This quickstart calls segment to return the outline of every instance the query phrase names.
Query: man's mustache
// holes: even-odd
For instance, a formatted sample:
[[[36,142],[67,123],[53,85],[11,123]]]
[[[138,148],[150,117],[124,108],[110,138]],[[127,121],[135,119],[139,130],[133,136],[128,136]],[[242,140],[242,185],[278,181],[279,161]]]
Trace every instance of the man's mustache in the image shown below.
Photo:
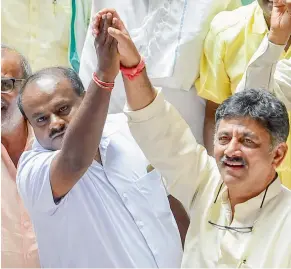
[[[247,164],[245,160],[241,157],[236,156],[232,157],[229,157],[225,155],[220,159],[220,161],[222,164],[226,162],[234,162],[242,164],[240,165],[245,165]]]
[[[66,131],[66,126],[63,126],[63,127],[56,129],[52,129],[49,135],[50,138],[53,138],[59,135],[60,134],[64,133],[65,129]]]

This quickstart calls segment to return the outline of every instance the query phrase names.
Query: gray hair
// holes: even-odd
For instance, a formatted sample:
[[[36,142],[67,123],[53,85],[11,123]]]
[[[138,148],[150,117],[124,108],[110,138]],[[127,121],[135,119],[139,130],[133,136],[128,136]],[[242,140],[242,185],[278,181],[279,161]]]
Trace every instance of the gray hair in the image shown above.
[[[235,94],[226,100],[220,105],[216,111],[215,119],[216,123],[215,129],[217,133],[217,131],[219,124],[222,119],[232,119],[246,117],[256,120],[262,126],[267,130],[271,137],[272,148],[280,143],[286,142],[288,137],[290,128],[289,124],[289,120],[287,110],[284,104],[270,93],[265,90],[256,90],[254,89],[246,91],[240,92]]]
[[[20,57],[20,63],[21,65],[23,78],[26,79],[32,74],[31,68],[29,63],[25,57],[15,49],[4,44],[1,44],[1,50],[5,50],[9,51],[14,52]]]

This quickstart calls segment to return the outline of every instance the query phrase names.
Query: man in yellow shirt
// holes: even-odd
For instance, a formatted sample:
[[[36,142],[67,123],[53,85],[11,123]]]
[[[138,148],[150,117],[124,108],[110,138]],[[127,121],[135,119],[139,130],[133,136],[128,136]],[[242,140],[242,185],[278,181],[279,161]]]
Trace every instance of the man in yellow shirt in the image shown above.
[[[77,72],[79,68],[79,62],[88,26],[90,20],[91,0],[5,0],[1,1],[2,29],[1,37],[3,43],[16,49],[28,58],[34,72],[42,68],[54,66],[72,66]]]
[[[242,78],[246,68],[250,60],[260,45],[269,30],[271,12],[273,5],[273,1],[263,0],[259,0],[250,5],[239,8],[233,11],[222,12],[216,16],[212,22],[210,30],[206,38],[204,46],[204,52],[201,60],[200,75],[195,84],[199,95],[207,100],[205,115],[204,136],[204,141],[209,154],[213,153],[214,117],[217,106],[235,92],[237,86]],[[291,151],[289,151],[284,162],[279,169],[281,179],[286,186],[291,187]],[[291,55],[290,39],[281,58],[289,59]],[[289,148],[291,148],[291,138],[289,135],[288,142]]]

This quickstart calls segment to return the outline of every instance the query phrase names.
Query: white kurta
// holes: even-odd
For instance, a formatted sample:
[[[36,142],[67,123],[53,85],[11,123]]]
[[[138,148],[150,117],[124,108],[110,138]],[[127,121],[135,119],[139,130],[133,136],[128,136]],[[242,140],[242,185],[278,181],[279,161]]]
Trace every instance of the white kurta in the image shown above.
[[[33,222],[38,243],[41,267],[63,267],[67,268],[78,267],[86,268],[91,267],[120,267],[124,268],[133,267],[180,267],[182,256],[182,250],[179,232],[170,208],[165,189],[159,173],[155,170],[147,173],[148,162],[130,134],[126,121],[126,116],[122,115],[111,115],[107,122],[100,146],[100,152],[103,166],[94,161],[82,177],[65,197],[57,205],[53,200],[49,176],[50,164],[57,151],[44,150],[36,141],[31,151],[26,152],[21,156],[17,178],[18,189]]]

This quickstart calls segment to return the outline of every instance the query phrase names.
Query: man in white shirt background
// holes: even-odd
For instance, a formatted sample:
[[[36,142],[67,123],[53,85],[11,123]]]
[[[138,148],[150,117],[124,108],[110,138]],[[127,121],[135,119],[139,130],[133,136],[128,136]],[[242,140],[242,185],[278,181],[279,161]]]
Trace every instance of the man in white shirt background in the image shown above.
[[[101,33],[96,39],[95,45],[98,58],[98,66],[86,94],[78,75],[72,70],[59,67],[44,69],[36,73],[27,80],[20,93],[18,105],[21,111],[31,124],[37,140],[30,151],[25,152],[21,157],[17,176],[17,183],[20,194],[30,214],[34,226],[39,248],[40,262],[42,267],[179,267],[181,262],[182,248],[179,233],[168,203],[166,190],[159,174],[156,170],[149,172],[147,170],[149,164],[130,134],[125,115],[112,115],[108,120],[103,131],[112,88],[120,67],[118,57],[116,41],[106,32],[112,24],[112,15],[108,14],[101,21]]]
[[[162,92],[154,89],[151,84],[136,48],[117,13],[113,10],[117,30],[110,28],[109,32],[117,40],[121,66],[131,67],[133,76],[123,75],[127,98],[125,111],[128,116],[130,129],[134,137],[150,161],[165,177],[169,191],[178,197],[188,211],[192,213],[190,225],[186,239],[182,267],[209,267],[264,268],[277,267],[286,268],[291,266],[291,240],[289,234],[291,222],[291,192],[281,184],[275,169],[283,162],[288,150],[286,143],[290,128],[287,110],[283,103],[265,90],[251,90],[235,94],[221,104],[216,113],[216,122],[214,152],[215,159],[208,155],[206,150],[198,144],[189,127],[174,107],[166,101]],[[287,7],[282,17],[287,19],[290,11]],[[111,10],[107,9],[100,12],[97,18]],[[98,19],[94,22],[98,27]],[[280,26],[284,24],[281,19]]]
[[[152,83],[156,86],[162,87],[167,100],[171,102],[178,110],[189,125],[193,133],[199,142],[203,144],[203,129],[205,105],[204,100],[197,96],[193,83],[198,75],[200,62],[200,57],[203,46],[204,39],[209,29],[210,22],[216,14],[224,10],[232,10],[242,5],[240,0],[226,0],[222,1],[212,0],[197,0],[193,1],[181,0],[175,0],[171,1],[165,0],[160,1],[152,0],[141,1],[129,0],[93,0],[91,10],[93,15],[103,8],[114,8],[122,18],[138,50],[145,59],[147,66],[148,73]],[[86,89],[89,84],[97,61],[94,51],[91,29],[87,33],[86,39],[80,62],[80,77]],[[124,87],[120,74],[116,80],[116,85],[111,97],[109,109],[109,113],[117,113],[122,111],[125,101]]]

